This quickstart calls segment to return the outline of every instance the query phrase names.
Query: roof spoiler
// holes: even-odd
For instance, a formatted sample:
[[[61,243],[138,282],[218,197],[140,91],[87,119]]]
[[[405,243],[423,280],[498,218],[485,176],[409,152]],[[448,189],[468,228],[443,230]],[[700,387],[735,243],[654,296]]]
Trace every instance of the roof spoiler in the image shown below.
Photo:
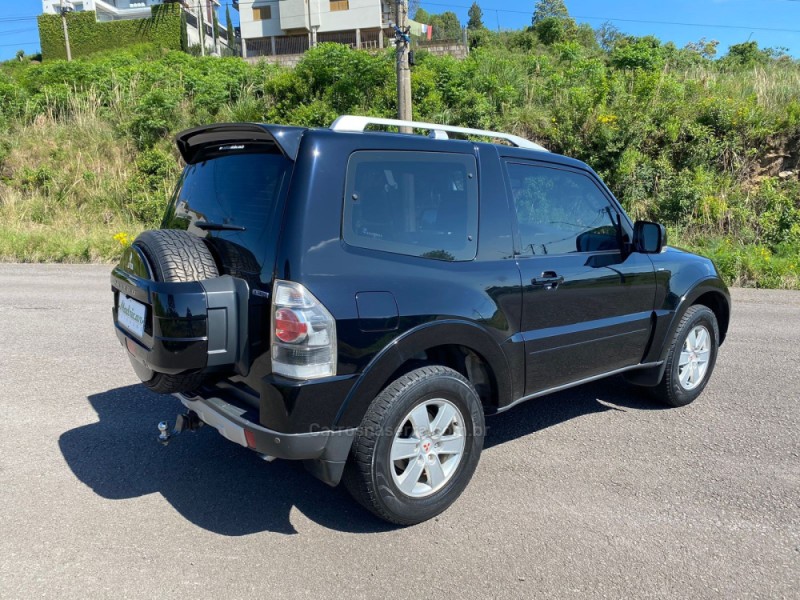
[[[220,124],[202,126],[182,131],[176,136],[175,141],[183,160],[188,164],[194,164],[206,148],[210,146],[251,142],[273,143],[287,158],[293,161],[296,159],[301,138],[306,128],[297,127],[248,123],[224,123]]]

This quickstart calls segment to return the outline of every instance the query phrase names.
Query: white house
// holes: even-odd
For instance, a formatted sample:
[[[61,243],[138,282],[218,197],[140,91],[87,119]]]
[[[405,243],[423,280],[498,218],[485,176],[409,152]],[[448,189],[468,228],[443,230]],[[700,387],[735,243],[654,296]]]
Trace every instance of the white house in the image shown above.
[[[242,0],[233,4],[239,10],[241,35],[244,47],[243,51],[244,57],[269,56],[301,53],[318,43],[330,41],[347,44],[359,48],[376,48],[384,46],[384,33],[392,19],[394,2],[386,0]]]
[[[162,4],[162,0],[73,0],[69,1],[65,0],[64,4],[66,8],[76,11],[95,11],[98,22],[125,19],[136,19],[149,18],[151,14],[150,6]],[[48,14],[60,14],[61,0],[43,0],[43,13]]]
[[[98,22],[127,19],[143,19],[150,18],[152,14],[150,7],[170,2],[166,0],[64,0],[63,4],[66,9],[77,12],[84,11],[94,11]],[[213,12],[220,4],[220,0],[179,0],[186,13],[188,43],[194,45],[200,44],[200,21],[201,11],[206,34],[204,39],[206,48],[211,52],[216,51],[212,30]],[[44,14],[60,14],[63,0],[42,0]],[[219,23],[220,36],[223,43],[228,41],[228,34],[223,24]]]

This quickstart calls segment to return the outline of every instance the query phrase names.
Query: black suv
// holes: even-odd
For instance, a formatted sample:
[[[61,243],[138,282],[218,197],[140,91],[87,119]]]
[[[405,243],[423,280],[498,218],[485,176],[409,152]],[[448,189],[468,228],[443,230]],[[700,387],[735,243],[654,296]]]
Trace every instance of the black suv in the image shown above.
[[[126,251],[112,275],[114,326],[139,378],[153,391],[176,394],[189,411],[178,418],[176,430],[209,424],[227,438],[266,457],[302,460],[313,474],[332,486],[343,480],[358,502],[384,519],[400,524],[418,523],[443,511],[461,494],[475,470],[483,444],[485,415],[502,412],[525,400],[621,372],[632,383],[651,387],[657,397],[674,407],[691,403],[707,385],[730,320],[730,295],[711,261],[665,245],[665,229],[656,223],[632,222],[589,166],[508,134],[419,123],[345,116],[326,129],[238,123],[195,128],[177,135],[177,145],[186,165],[159,230],[143,232]],[[430,131],[430,137],[366,130],[379,125]],[[449,139],[447,132],[469,135],[471,139]],[[512,145],[473,141],[480,136]]]

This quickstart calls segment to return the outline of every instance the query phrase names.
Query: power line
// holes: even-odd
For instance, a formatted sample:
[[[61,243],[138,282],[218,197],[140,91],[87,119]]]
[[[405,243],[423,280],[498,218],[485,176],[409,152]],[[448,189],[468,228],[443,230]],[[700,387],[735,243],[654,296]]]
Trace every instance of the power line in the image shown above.
[[[0,30],[0,34],[13,34],[27,32],[32,31],[36,31],[36,28],[23,28],[25,29],[7,30]]]
[[[0,44],[0,47],[27,46],[30,45],[38,45],[40,44],[39,40],[34,42],[19,42],[8,44]]]

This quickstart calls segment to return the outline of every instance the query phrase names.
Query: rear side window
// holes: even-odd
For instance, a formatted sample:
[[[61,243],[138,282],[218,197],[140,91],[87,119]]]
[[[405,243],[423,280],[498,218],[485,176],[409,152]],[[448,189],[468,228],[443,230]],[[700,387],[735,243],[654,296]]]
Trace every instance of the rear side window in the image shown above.
[[[522,255],[545,255],[619,250],[619,241],[615,222],[616,214],[605,196],[591,179],[577,172],[521,163],[507,163],[507,169],[517,215]]]
[[[345,242],[353,246],[439,260],[464,261],[475,259],[477,246],[478,204],[477,169],[474,156],[444,153],[391,151],[357,151],[350,156],[347,171],[342,231]]]

